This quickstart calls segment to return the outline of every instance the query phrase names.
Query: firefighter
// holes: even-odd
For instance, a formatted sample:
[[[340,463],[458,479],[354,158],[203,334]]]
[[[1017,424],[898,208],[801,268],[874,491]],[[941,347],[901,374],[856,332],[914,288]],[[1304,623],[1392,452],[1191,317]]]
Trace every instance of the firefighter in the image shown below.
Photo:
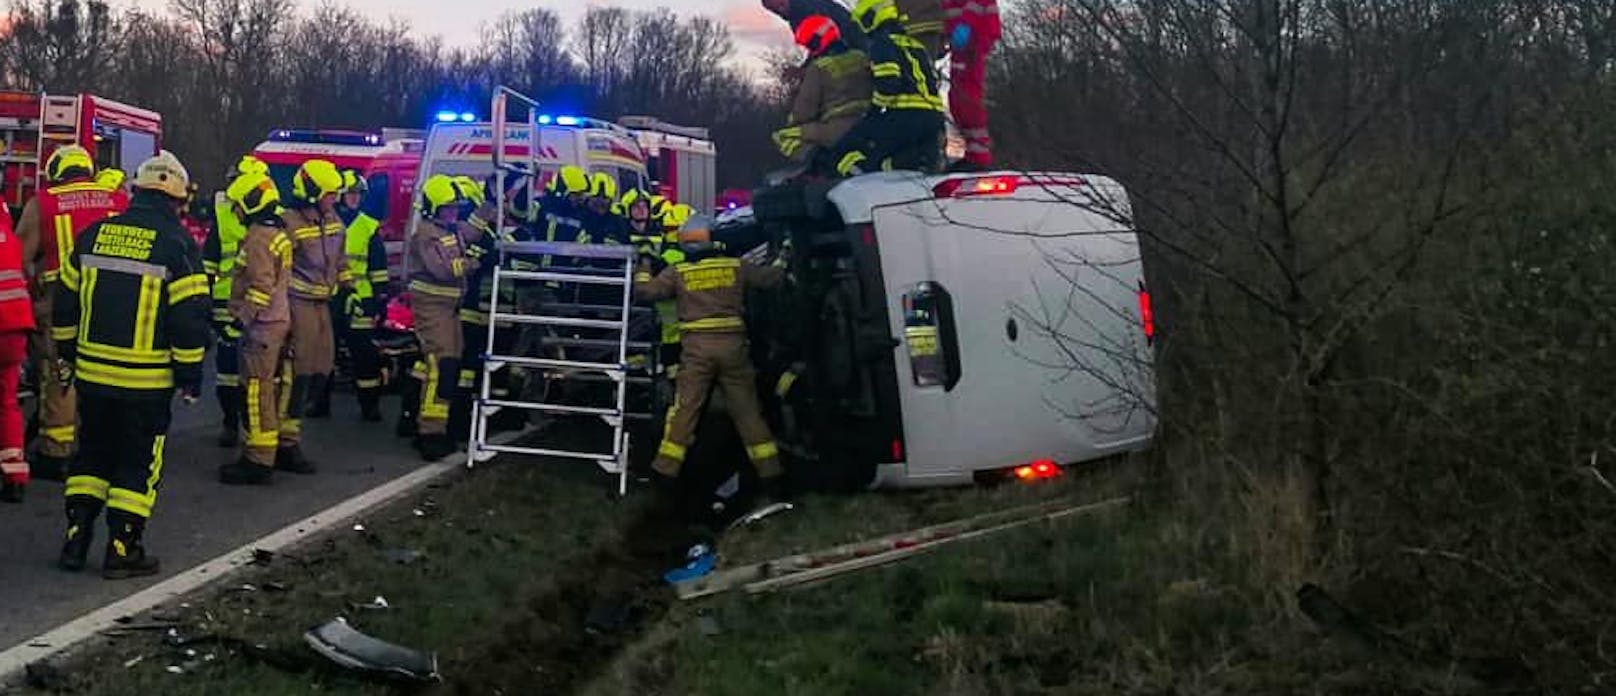
[[[451,453],[454,447],[446,432],[450,406],[457,393],[462,334],[458,320],[460,303],[466,288],[466,278],[477,270],[477,263],[466,255],[467,245],[479,242],[480,236],[475,229],[460,224],[462,193],[451,177],[435,174],[422,184],[420,211],[423,218],[408,243],[408,263],[416,334],[421,346],[422,360],[417,447],[423,459],[436,462]]]
[[[0,209],[0,501],[17,503],[22,502],[30,474],[30,468],[25,456],[25,429],[19,403],[18,391],[22,365],[27,359],[28,341],[36,326],[27,280],[24,273],[22,243],[12,229],[10,216]]]
[[[351,281],[351,289],[341,292],[331,303],[333,325],[341,345],[345,346],[350,360],[362,421],[379,422],[381,418],[379,403],[382,381],[382,357],[375,343],[375,333],[386,299],[389,276],[385,246],[378,233],[380,222],[362,209],[369,183],[355,171],[348,170],[343,173],[344,189],[336,211],[346,228],[344,240],[346,265]],[[313,419],[329,416],[332,381],[326,380],[324,389],[316,395],[307,415]]]
[[[949,107],[955,123],[965,140],[966,148],[961,169],[988,170],[993,166],[992,141],[988,128],[988,115],[985,100],[986,61],[1000,38],[1002,30],[997,0],[943,0],[951,49]]]
[[[894,0],[906,33],[924,46],[932,62],[940,59],[943,55],[945,47],[945,19],[944,0]]]
[[[218,445],[224,449],[237,446],[241,424],[240,417],[244,406],[239,371],[238,340],[240,336],[239,329],[229,307],[234,273],[240,244],[246,233],[244,223],[235,212],[226,189],[216,193],[214,203],[214,225],[204,244],[202,262],[211,282],[212,324],[215,336],[216,395],[222,415]],[[243,176],[267,176],[268,166],[248,154],[227,172],[227,181],[232,185]]]
[[[464,249],[467,258],[475,262],[475,268],[466,272],[465,285],[458,312],[461,335],[461,348],[457,386],[457,398],[451,402],[448,430],[452,440],[459,442],[469,438],[473,401],[478,388],[483,355],[488,341],[488,328],[493,306],[492,269],[497,256],[497,242],[511,238],[508,229],[495,232],[497,204],[485,194],[497,185],[492,176],[483,184],[464,176],[454,178],[458,197],[464,201],[459,219],[464,220],[462,227],[476,230],[476,243],[467,244]],[[507,201],[514,200],[515,189],[527,187],[525,177],[507,177]],[[509,394],[504,387],[506,371],[502,370],[491,390],[496,399]],[[515,337],[513,332],[505,331],[495,334],[496,341],[508,342]],[[503,299],[500,304],[507,312],[514,311],[509,303]],[[507,205],[507,215],[511,215],[511,206]],[[502,329],[509,325],[501,322]]]
[[[845,40],[849,45],[859,50],[866,50],[866,39],[863,31],[850,15],[846,7],[836,0],[762,0],[763,6],[770,11],[788,22],[793,32],[797,31],[802,23],[809,17],[818,16],[829,17],[838,25]]]
[[[301,418],[311,394],[321,394],[334,368],[335,348],[329,301],[352,283],[344,252],[344,229],[335,212],[336,199],[343,189],[343,176],[329,161],[309,160],[301,166],[292,179],[290,207],[282,215],[293,246],[292,276],[288,283],[292,323],[289,341],[291,359],[282,368],[282,381],[291,385],[281,396],[282,408],[275,468],[293,473],[312,474],[318,468],[301,449]]]
[[[233,264],[228,309],[239,332],[239,371],[244,392],[243,411],[247,435],[240,458],[220,467],[219,480],[226,485],[266,485],[271,483],[279,446],[280,394],[288,385],[277,385],[277,375],[292,323],[288,289],[293,261],[292,244],[281,211],[279,190],[266,173],[248,173],[237,178],[225,193],[233,209],[227,213],[245,224],[238,263]]]
[[[808,54],[799,88],[795,96],[786,128],[776,131],[773,138],[783,156],[798,162],[809,162],[814,152],[833,146],[864,117],[870,106],[871,76],[868,57],[861,51],[850,49],[841,39],[841,32],[833,20],[823,16],[813,16],[803,21],[796,31],[796,41]]]
[[[859,0],[853,14],[855,19],[867,32],[869,39],[869,54],[874,82],[871,111],[835,147],[829,162],[840,176],[853,176],[869,171],[895,168],[928,171],[936,168],[945,121],[943,100],[938,91],[938,77],[924,46],[904,32],[894,0]]]
[[[715,385],[722,389],[727,407],[759,478],[764,497],[779,500],[785,492],[777,445],[761,412],[743,319],[746,292],[751,289],[779,286],[785,276],[781,267],[761,267],[739,259],[724,256],[711,241],[711,221],[704,216],[694,216],[681,228],[680,241],[687,257],[684,262],[671,265],[653,277],[644,267],[636,275],[635,297],[643,302],[672,298],[676,302],[683,344],[682,367],[676,380],[676,398],[666,420],[664,436],[652,466],[666,488],[678,476],[710,392]]]
[[[58,370],[64,379],[75,379],[80,387],[79,419],[83,446],[71,466],[65,492],[68,529],[58,564],[72,572],[84,568],[96,518],[105,507],[110,535],[102,567],[103,577],[114,580],[158,573],[159,561],[146,553],[142,535],[153,508],[163,469],[165,442],[176,390],[187,404],[197,401],[207,340],[209,313],[208,283],[197,247],[178,222],[187,192],[188,174],[171,152],[163,151],[140,165],[132,182],[135,199],[126,213],[88,227],[70,256],[62,262],[53,309],[52,333],[59,346]]]
[[[34,356],[40,395],[38,419],[41,434],[32,468],[32,477],[49,480],[62,480],[76,441],[76,393],[72,384],[58,381],[52,367],[55,350],[49,329],[61,260],[73,250],[78,235],[91,224],[125,211],[129,199],[119,190],[110,190],[95,181],[95,168],[90,154],[82,147],[70,145],[57,148],[46,161],[43,177],[46,186],[24,206],[15,231],[23,246],[24,267],[35,269],[29,285],[38,326],[29,353]]]

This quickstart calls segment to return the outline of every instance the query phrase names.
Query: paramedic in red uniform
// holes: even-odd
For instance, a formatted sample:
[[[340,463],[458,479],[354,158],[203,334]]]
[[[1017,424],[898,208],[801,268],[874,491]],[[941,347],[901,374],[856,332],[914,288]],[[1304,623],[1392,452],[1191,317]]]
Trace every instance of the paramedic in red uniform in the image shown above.
[[[967,168],[983,170],[993,166],[992,142],[988,129],[988,114],[984,99],[987,57],[1001,37],[1001,24],[997,0],[943,0],[947,34],[951,48],[950,79],[950,112],[966,143],[966,150],[963,162]]]
[[[36,479],[64,480],[67,463],[74,451],[76,438],[76,393],[72,384],[59,381],[52,366],[56,351],[48,330],[53,304],[53,289],[58,281],[61,260],[72,253],[78,235],[93,223],[124,212],[130,200],[121,189],[111,189],[97,181],[93,160],[87,150],[74,144],[57,148],[46,161],[44,174],[45,188],[27,203],[19,217],[16,233],[21,241],[24,265],[34,269],[34,275],[29,279],[37,325],[30,348],[38,374],[40,438],[32,473]]]
[[[23,272],[23,246],[12,229],[9,215],[0,209],[0,502],[21,502],[29,477],[29,466],[24,454],[24,424],[18,401],[19,379],[22,365],[27,358],[28,339],[36,326],[26,277]]]

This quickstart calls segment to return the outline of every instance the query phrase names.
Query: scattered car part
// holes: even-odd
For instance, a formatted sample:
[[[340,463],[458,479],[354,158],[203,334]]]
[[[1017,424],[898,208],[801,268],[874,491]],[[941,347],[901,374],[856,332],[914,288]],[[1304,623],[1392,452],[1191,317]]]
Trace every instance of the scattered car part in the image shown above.
[[[785,502],[777,502],[753,511],[737,519],[729,525],[729,529],[733,530],[739,528],[749,526],[773,515],[795,509],[794,504]]]
[[[339,617],[304,633],[305,642],[316,652],[343,667],[376,675],[418,682],[440,682],[437,655],[400,646],[371,637],[351,627],[344,618]]]

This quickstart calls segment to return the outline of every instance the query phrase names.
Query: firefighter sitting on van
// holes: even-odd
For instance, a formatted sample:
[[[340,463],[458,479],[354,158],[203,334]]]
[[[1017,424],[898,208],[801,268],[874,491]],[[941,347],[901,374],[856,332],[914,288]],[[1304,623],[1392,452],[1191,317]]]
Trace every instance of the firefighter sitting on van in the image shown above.
[[[682,367],[676,379],[676,399],[667,416],[664,435],[652,466],[665,489],[678,477],[711,390],[715,385],[723,391],[726,406],[758,475],[764,498],[778,500],[785,495],[778,449],[761,410],[744,324],[746,291],[778,286],[785,277],[781,267],[763,267],[724,255],[711,241],[711,220],[705,216],[693,216],[680,230],[680,241],[687,258],[653,276],[644,266],[636,273],[634,294],[639,301],[675,300],[682,338]]]
[[[209,319],[208,283],[196,244],[179,224],[179,211],[187,196],[188,174],[171,152],[163,151],[140,165],[132,184],[136,197],[127,213],[90,225],[69,257],[62,262],[53,311],[52,335],[58,341],[60,377],[78,382],[83,447],[72,464],[65,491],[68,528],[59,563],[67,571],[84,568],[96,518],[105,507],[110,535],[102,571],[109,580],[158,573],[159,562],[144,551],[143,532],[154,507],[164,462],[164,447],[176,388],[187,403],[195,403],[201,385]]]
[[[219,479],[226,485],[269,485],[279,445],[281,395],[290,385],[277,384],[277,373],[292,325],[288,293],[292,262],[292,243],[281,215],[279,191],[266,173],[247,173],[235,179],[225,193],[233,208],[225,213],[245,224],[238,261],[233,264],[228,309],[239,332],[239,372],[245,394],[243,401],[246,441],[240,458],[220,467]]]
[[[234,273],[240,245],[246,234],[246,226],[236,213],[227,195],[228,188],[214,194],[214,224],[203,246],[203,265],[211,281],[212,323],[215,335],[216,396],[222,415],[221,430],[217,441],[220,447],[231,448],[237,446],[244,404],[239,372],[238,340],[241,334],[229,307]],[[248,154],[227,171],[227,182],[231,187],[244,176],[264,177],[268,172],[268,166]]]
[[[416,335],[420,343],[422,356],[421,384],[411,387],[419,396],[417,448],[424,460],[436,461],[452,453],[455,447],[447,434],[450,405],[457,397],[459,368],[462,351],[462,333],[459,321],[459,310],[466,287],[466,278],[477,271],[478,264],[466,254],[467,245],[479,242],[481,235],[477,230],[460,222],[462,194],[451,177],[435,174],[423,183],[420,205],[421,220],[408,245],[409,288],[411,292]]]
[[[34,357],[40,392],[38,416],[40,439],[32,467],[33,478],[61,481],[76,441],[76,393],[72,384],[58,381],[50,362],[55,350],[49,329],[60,262],[75,249],[76,239],[90,224],[124,212],[130,201],[120,190],[110,190],[95,181],[96,170],[89,152],[77,144],[58,147],[46,161],[43,177],[46,186],[27,202],[17,220],[16,233],[23,246],[25,268],[33,268],[30,285],[37,328],[29,353]]]
[[[796,31],[796,42],[807,50],[807,61],[789,116],[787,127],[775,132],[773,138],[782,155],[797,162],[809,162],[814,154],[834,145],[864,117],[869,108],[872,88],[869,58],[862,52],[849,48],[841,39],[841,33],[834,21],[825,16],[813,16],[801,23]]]
[[[938,168],[946,109],[938,88],[938,75],[925,46],[904,32],[899,11],[892,0],[859,0],[853,12],[854,19],[866,30],[869,40],[869,56],[874,83],[871,101],[873,109],[834,147],[829,161],[841,176],[853,176],[871,171],[893,169],[932,171]]]

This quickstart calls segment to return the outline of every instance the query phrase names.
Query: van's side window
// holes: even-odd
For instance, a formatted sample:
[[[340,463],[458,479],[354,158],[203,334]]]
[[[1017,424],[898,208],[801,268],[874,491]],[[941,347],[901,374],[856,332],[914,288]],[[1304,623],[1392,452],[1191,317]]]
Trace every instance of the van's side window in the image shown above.
[[[959,382],[961,369],[956,328],[954,324],[952,300],[946,289],[936,282],[921,282],[903,294],[904,331],[913,382],[918,387],[942,387],[946,390],[951,390]]]
[[[365,199],[361,204],[361,209],[379,221],[384,221],[388,219],[391,193],[389,176],[385,173],[374,173],[367,177],[368,191]]]

